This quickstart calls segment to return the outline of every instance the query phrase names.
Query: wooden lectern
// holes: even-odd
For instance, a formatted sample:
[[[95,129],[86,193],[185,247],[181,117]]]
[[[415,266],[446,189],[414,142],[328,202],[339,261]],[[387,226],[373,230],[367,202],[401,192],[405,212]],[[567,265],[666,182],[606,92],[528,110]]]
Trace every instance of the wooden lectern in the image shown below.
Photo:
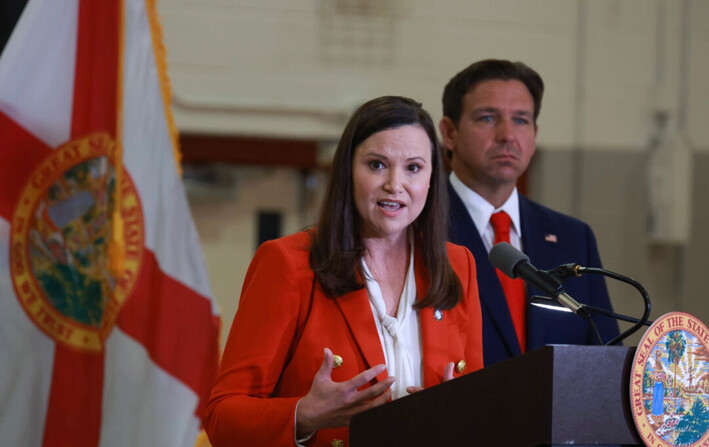
[[[367,411],[354,417],[350,425],[350,447],[478,446],[517,447],[576,445],[642,445],[633,422],[629,400],[629,378],[635,347],[551,345],[508,360]]]

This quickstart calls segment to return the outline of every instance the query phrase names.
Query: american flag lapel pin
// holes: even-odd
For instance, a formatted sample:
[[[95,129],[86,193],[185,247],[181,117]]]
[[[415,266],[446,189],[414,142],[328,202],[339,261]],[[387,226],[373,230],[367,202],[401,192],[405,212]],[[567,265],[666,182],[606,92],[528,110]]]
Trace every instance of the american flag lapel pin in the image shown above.
[[[553,234],[549,233],[544,236],[544,239],[546,242],[557,243],[558,241],[556,234]]]

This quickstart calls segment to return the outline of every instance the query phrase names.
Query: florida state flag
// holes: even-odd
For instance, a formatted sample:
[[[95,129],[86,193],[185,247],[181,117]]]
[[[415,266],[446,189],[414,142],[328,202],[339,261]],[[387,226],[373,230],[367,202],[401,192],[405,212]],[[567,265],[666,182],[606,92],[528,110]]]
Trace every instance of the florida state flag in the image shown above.
[[[154,0],[29,0],[0,58],[0,445],[33,447],[160,446],[192,446],[201,429],[201,414],[217,369],[219,317],[210,293],[204,261],[180,179],[161,36]]]

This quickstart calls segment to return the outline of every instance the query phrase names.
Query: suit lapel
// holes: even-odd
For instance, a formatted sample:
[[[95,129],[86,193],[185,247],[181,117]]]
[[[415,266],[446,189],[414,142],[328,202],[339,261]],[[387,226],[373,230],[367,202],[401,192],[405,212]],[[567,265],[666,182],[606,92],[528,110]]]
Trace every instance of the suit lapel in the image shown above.
[[[557,230],[545,213],[539,211],[535,204],[520,194],[520,212],[523,247],[531,262],[537,268],[544,269],[553,264],[557,253],[557,243],[546,240],[548,235],[556,236]],[[530,306],[528,313],[534,318],[527,318],[527,332],[529,341],[545,339],[544,334],[548,329],[547,324],[549,311]],[[542,295],[544,294],[533,286],[527,285],[527,293],[528,299],[537,294]]]
[[[450,217],[449,240],[455,244],[462,245],[468,248],[472,251],[474,247],[480,247],[484,248],[483,244],[476,227],[462,201],[448,181],[448,188],[450,205]]]
[[[521,351],[505,296],[493,265],[489,261],[488,254],[476,227],[462,201],[449,182],[449,191],[451,215],[450,241],[467,247],[475,257],[478,284],[481,306],[496,329],[483,327],[483,337],[485,341],[486,334],[494,330],[501,336],[508,350],[511,355],[520,355]]]
[[[533,205],[531,201],[520,194],[519,198],[522,239],[525,253],[530,257],[532,264],[539,268],[545,268],[546,260],[553,261],[556,244],[556,239],[553,243],[545,239],[550,236],[556,238],[556,230],[545,214],[540,212]]]

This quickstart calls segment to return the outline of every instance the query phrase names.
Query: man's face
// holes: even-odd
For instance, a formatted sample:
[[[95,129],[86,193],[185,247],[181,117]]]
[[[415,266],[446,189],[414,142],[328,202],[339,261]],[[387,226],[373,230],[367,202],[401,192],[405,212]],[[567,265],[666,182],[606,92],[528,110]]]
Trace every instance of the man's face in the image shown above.
[[[464,96],[462,113],[457,127],[447,116],[441,122],[441,130],[445,144],[453,153],[452,166],[459,178],[471,188],[476,189],[475,185],[487,189],[496,189],[502,187],[513,187],[528,166],[535,149],[537,127],[534,121],[534,104],[531,94],[523,83],[517,80],[489,80],[478,83]]]

